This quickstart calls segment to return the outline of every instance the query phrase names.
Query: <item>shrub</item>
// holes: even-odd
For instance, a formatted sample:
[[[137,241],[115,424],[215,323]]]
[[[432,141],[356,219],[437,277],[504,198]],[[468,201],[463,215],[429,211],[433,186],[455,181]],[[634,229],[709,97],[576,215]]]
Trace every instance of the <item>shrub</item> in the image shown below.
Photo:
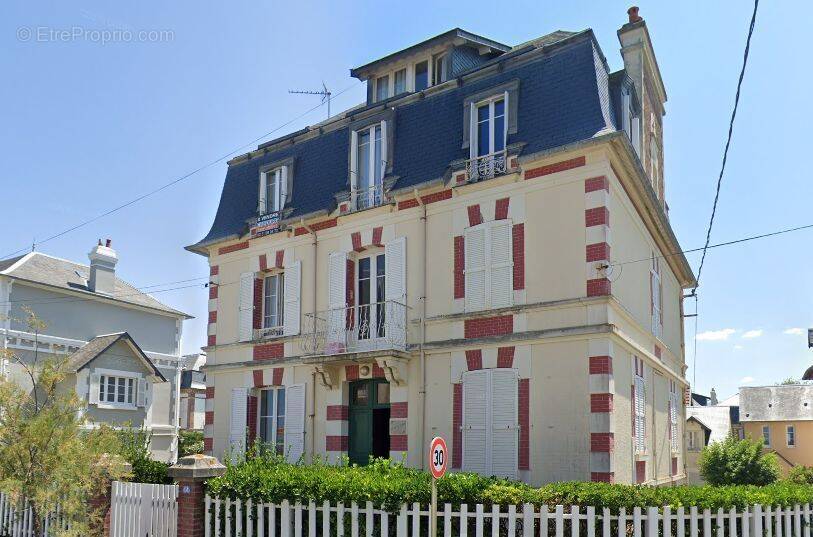
[[[179,430],[179,456],[181,457],[194,454],[202,454],[204,451],[204,436],[202,431],[186,430]]]
[[[270,454],[255,454],[236,464],[227,463],[226,474],[207,483],[208,492],[214,496],[278,503],[284,500],[308,502],[356,502],[360,504],[370,501],[394,512],[404,503],[429,503],[431,494],[431,478],[427,472],[406,468],[403,464],[383,459],[374,459],[365,467],[347,464],[346,459],[338,466],[318,461],[310,465],[288,463],[281,457]],[[527,503],[538,505],[574,505],[606,507],[617,513],[622,506],[626,508],[669,505],[677,507],[694,505],[701,509],[740,508],[753,504],[774,505],[804,504],[813,501],[813,487],[784,481],[766,486],[692,486],[658,487],[576,482],[555,483],[536,488],[523,483],[468,473],[452,472],[437,482],[439,503],[496,505],[516,505]]]
[[[168,474],[169,464],[153,460],[149,451],[150,437],[148,432],[142,429],[126,429],[117,430],[121,446],[120,454],[132,465],[132,482],[160,484],[167,484],[172,482]]]
[[[740,440],[730,437],[723,441],[712,443],[704,448],[698,461],[700,473],[707,483],[711,485],[765,485],[775,482],[780,475],[778,463],[774,454],[763,452],[763,442],[748,439]]]
[[[813,466],[795,466],[790,472],[787,479],[792,483],[801,484],[813,485]]]

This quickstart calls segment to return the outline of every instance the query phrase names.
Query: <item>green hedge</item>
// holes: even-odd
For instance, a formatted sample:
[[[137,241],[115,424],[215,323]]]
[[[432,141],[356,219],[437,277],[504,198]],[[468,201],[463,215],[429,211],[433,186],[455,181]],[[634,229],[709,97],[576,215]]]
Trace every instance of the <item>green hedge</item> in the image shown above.
[[[783,506],[813,502],[813,486],[782,482],[766,486],[688,486],[666,487],[637,486],[597,483],[563,482],[535,488],[519,482],[484,477],[474,474],[453,472],[438,481],[439,503],[501,505],[531,503],[537,505],[573,505],[607,507],[616,512],[620,507],[673,506],[696,506],[701,509],[740,508],[755,504]],[[214,496],[278,503],[286,499],[290,501],[372,502],[394,512],[404,503],[420,502],[429,503],[431,482],[428,473],[406,468],[400,463],[379,459],[364,467],[349,465],[336,466],[319,462],[309,465],[292,465],[277,457],[269,455],[253,457],[236,465],[228,465],[226,475],[207,482],[208,492]]]

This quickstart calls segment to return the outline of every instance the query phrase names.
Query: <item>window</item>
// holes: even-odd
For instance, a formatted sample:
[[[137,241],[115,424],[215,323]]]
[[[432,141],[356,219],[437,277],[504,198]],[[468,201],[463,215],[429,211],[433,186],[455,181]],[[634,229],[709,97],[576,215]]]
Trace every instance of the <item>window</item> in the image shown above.
[[[386,120],[358,131],[353,131],[353,144],[351,156],[351,169],[354,198],[357,210],[379,205],[383,197],[383,179],[386,169]]]
[[[475,157],[481,157],[504,151],[506,139],[505,104],[508,96],[501,96],[492,100],[476,105],[474,125],[473,146],[476,150]]]
[[[448,68],[448,55],[444,53],[433,56],[432,85],[441,84],[447,80]]]
[[[629,138],[634,149],[640,158],[640,134],[639,119],[636,115],[633,105],[630,89],[625,87],[622,92],[622,128]]]
[[[423,62],[416,63],[414,67],[414,91],[421,91],[427,89],[429,82],[428,65],[428,61],[421,61]]]
[[[385,337],[385,254],[379,254],[369,257],[358,259],[357,295],[358,323],[358,340]]]
[[[786,429],[786,439],[787,447],[791,448],[796,446],[795,435],[795,426],[789,425]]]
[[[389,75],[385,75],[380,77],[376,81],[376,101],[381,101],[386,100],[389,96],[389,83],[390,79]]]
[[[762,429],[763,441],[765,446],[767,447],[771,447],[771,434],[770,427],[768,426],[763,426]]]
[[[643,363],[636,357],[634,360],[637,370],[634,376],[633,404],[634,418],[634,445],[636,453],[644,453],[646,449],[645,437],[646,433],[646,399],[645,380],[643,374]]]
[[[406,68],[399,70],[394,73],[394,90],[393,95],[398,95],[407,91],[407,85],[406,87],[407,77],[407,73]]]
[[[498,220],[477,225],[466,229],[464,236],[464,251],[465,305],[466,311],[476,311],[491,308],[507,307],[513,303],[513,268],[512,245],[512,225],[510,220]]]
[[[263,289],[264,293],[263,308],[263,328],[273,328],[282,327],[284,323],[284,274],[280,274],[265,276]]]
[[[286,404],[285,399],[286,393],[284,388],[261,389],[259,401],[258,423],[260,440],[267,449],[272,449],[278,454],[283,455],[285,447],[284,445],[285,431],[285,410]]]
[[[287,189],[287,169],[284,165],[261,173],[260,198],[259,206],[258,210],[260,214],[267,214],[279,211],[283,208],[285,200],[285,193]]]
[[[99,383],[99,402],[104,403],[130,405],[135,406],[135,401],[136,395],[135,391],[136,387],[136,379],[131,377],[126,377],[106,375],[101,375]]]
[[[518,463],[518,379],[516,371],[509,369],[482,369],[463,373],[463,462],[463,470],[489,476],[516,478]]]
[[[651,261],[650,284],[651,306],[651,329],[653,334],[657,337],[662,337],[663,318],[662,317],[662,288],[659,265],[659,260],[653,251]]]
[[[688,434],[688,444],[687,448],[691,451],[700,451],[703,447],[700,441],[700,431],[690,431]]]

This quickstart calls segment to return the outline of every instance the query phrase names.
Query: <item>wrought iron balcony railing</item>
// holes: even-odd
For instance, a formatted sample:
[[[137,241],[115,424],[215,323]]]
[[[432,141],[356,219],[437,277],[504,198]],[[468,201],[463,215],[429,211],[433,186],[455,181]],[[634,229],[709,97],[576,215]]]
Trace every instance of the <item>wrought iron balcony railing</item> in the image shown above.
[[[469,181],[475,181],[487,179],[507,173],[507,156],[505,151],[502,151],[476,157],[467,161],[466,169]]]
[[[351,190],[352,197],[355,209],[357,210],[361,210],[381,205],[384,200],[383,189],[383,185],[374,185],[366,188]]]
[[[371,304],[343,307],[305,315],[302,337],[303,352],[310,355],[329,355],[353,352],[363,352],[381,350],[405,350],[407,331],[407,306],[394,301],[386,301]]]

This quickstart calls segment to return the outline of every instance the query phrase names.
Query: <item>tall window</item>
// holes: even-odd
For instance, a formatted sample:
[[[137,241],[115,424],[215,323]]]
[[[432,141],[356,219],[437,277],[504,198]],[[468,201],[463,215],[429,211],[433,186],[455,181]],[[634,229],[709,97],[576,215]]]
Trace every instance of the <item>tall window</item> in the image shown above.
[[[357,300],[358,304],[358,336],[359,340],[384,337],[385,333],[385,254],[380,254],[373,256],[359,259],[358,264]]]
[[[789,424],[786,429],[786,439],[787,447],[796,447],[795,434],[795,426]]]
[[[423,62],[416,63],[414,67],[414,87],[415,91],[420,91],[424,90],[428,87],[429,83],[428,65],[428,61],[421,61]]]
[[[266,171],[261,174],[261,191],[259,213],[266,214],[276,212],[282,209],[284,204],[286,172],[285,167],[279,167],[272,170]]]
[[[385,155],[386,151],[385,122],[381,122],[359,131],[354,132],[355,145],[351,159],[354,178],[355,201],[358,209],[379,205],[382,201],[383,189],[383,178],[386,167]]]
[[[262,389],[259,400],[260,407],[258,414],[259,437],[264,446],[268,449],[272,449],[278,454],[284,455],[285,410],[285,397],[286,393],[284,388]]]
[[[283,274],[276,274],[265,277],[263,290],[264,294],[263,328],[271,328],[282,327],[284,323],[283,314],[284,292],[284,278]]]
[[[646,397],[645,380],[643,374],[643,363],[636,358],[634,359],[636,366],[636,372],[634,376],[634,391],[633,395],[634,401],[634,445],[636,453],[644,453],[646,449],[645,439],[646,431]]]
[[[389,97],[389,84],[390,80],[389,75],[385,75],[376,79],[376,101],[383,101]]]
[[[407,91],[406,80],[407,82],[407,73],[406,68],[399,70],[394,73],[394,91],[393,95],[398,95]]]
[[[762,432],[764,444],[767,447],[771,447],[771,434],[770,427],[768,426],[763,426],[762,428]]]
[[[660,266],[659,259],[653,251],[651,261],[650,285],[651,299],[651,329],[653,334],[657,337],[661,337],[663,324],[662,313],[662,287],[660,273]]]
[[[448,55],[444,53],[443,54],[439,54],[433,57],[433,63],[432,84],[435,85],[443,83],[447,80],[448,66]]]
[[[506,307],[513,304],[513,267],[512,244],[512,225],[510,220],[497,220],[466,228],[464,235],[464,251],[465,307],[466,311],[478,311],[484,309]]]
[[[503,151],[505,147],[507,133],[505,117],[505,106],[506,100],[504,96],[499,97],[476,105],[474,136],[472,142],[476,150],[475,157],[481,157]]]
[[[99,401],[103,403],[109,403],[131,405],[135,405],[135,385],[136,379],[132,378],[105,375],[101,375],[99,385]]]
[[[700,440],[700,432],[696,431],[690,431],[688,434],[688,444],[687,448],[691,451],[699,451],[702,447]]]

